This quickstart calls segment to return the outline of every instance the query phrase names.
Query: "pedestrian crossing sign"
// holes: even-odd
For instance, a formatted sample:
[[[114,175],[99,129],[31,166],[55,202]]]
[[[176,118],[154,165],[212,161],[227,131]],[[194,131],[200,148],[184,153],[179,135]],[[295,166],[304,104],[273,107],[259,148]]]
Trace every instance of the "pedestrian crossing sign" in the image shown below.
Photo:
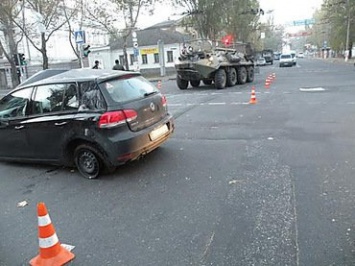
[[[75,34],[75,41],[78,45],[79,44],[85,43],[85,31],[75,31],[74,36]]]

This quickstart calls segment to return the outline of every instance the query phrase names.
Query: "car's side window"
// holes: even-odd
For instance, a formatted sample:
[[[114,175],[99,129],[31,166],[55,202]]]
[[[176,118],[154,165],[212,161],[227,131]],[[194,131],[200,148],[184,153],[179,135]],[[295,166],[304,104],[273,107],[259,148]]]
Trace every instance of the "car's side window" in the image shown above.
[[[79,107],[79,111],[94,110],[101,110],[105,108],[105,102],[103,97],[96,83],[97,82],[84,82],[79,84],[80,100]]]
[[[23,117],[26,115],[26,111],[32,91],[32,88],[26,88],[12,93],[6,96],[0,100],[0,119],[6,119],[19,117]]]
[[[32,103],[32,114],[41,114],[55,112],[71,110],[77,110],[79,106],[78,93],[77,88],[75,83],[68,84],[53,84],[41,86],[37,87]]]
[[[78,110],[79,104],[79,100],[77,87],[75,83],[69,83],[71,84],[67,84],[67,88],[66,88],[64,97],[63,106],[63,110]]]

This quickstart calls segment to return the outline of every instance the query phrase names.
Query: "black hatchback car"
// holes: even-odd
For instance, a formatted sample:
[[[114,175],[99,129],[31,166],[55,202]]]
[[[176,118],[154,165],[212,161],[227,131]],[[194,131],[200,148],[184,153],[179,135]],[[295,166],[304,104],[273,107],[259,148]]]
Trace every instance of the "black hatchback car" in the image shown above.
[[[5,160],[25,162],[43,162],[67,166],[76,166],[81,174],[88,179],[97,178],[102,171],[113,171],[117,166],[136,159],[148,153],[158,147],[169,138],[174,129],[174,122],[172,116],[168,113],[166,98],[155,86],[138,73],[108,70],[84,69],[74,69],[72,70],[45,70],[33,76],[0,100],[0,159]]]

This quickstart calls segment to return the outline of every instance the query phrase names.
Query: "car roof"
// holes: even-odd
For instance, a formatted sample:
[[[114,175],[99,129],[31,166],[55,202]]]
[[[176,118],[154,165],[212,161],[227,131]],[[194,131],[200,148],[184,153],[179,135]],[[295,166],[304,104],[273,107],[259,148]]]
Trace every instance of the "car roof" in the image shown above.
[[[101,69],[81,68],[79,69],[69,69],[71,70],[63,69],[53,69],[43,70],[34,75],[24,82],[19,85],[16,89],[22,88],[30,86],[40,85],[54,83],[80,82],[97,80],[98,82],[117,77],[123,76],[129,74],[137,76],[141,75],[141,73],[137,72],[119,71],[115,70]]]

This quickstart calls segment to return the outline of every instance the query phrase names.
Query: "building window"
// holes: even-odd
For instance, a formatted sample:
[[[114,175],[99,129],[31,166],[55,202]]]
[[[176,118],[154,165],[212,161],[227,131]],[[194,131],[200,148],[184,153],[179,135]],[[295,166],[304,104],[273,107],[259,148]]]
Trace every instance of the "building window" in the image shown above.
[[[135,60],[134,54],[130,54],[130,65],[133,65],[134,63],[134,58]]]
[[[159,53],[155,53],[154,56],[154,63],[157,63],[155,64],[159,63]]]
[[[167,51],[167,60],[168,64],[169,62],[173,62],[173,51]]]
[[[148,61],[147,56],[148,55],[144,54],[142,56],[142,64],[148,64]]]

